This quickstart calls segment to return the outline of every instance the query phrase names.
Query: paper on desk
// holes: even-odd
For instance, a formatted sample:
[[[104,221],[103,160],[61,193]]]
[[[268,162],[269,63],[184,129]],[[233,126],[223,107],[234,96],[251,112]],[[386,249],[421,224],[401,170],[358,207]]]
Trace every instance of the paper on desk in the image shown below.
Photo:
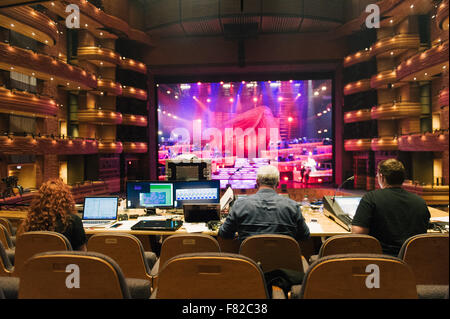
[[[116,223],[114,224],[121,224],[120,226],[111,228],[111,226],[108,226],[108,230],[130,230],[133,225],[137,223],[137,220],[122,220],[124,221],[119,221]]]
[[[432,217],[431,216],[430,221],[434,222],[432,221],[437,222],[449,222],[449,216],[444,216],[446,217]]]
[[[187,233],[197,233],[207,231],[209,231],[209,229],[206,225],[206,223],[183,223],[183,227],[185,228]]]
[[[309,229],[310,233],[323,233],[323,230],[321,226],[318,222],[308,222],[307,225]]]

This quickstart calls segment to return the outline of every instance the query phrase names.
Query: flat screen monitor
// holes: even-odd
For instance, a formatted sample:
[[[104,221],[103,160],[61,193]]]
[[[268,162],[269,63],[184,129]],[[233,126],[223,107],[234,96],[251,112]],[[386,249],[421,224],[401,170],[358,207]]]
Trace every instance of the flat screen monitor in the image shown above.
[[[335,197],[335,200],[337,204],[341,208],[342,212],[346,213],[349,217],[353,219],[354,216],[361,199],[361,197]]]
[[[210,180],[208,181],[180,181],[174,182],[174,206],[177,208],[182,208],[183,204],[187,204],[208,203],[216,204],[220,203],[220,180]]]
[[[255,188],[257,168],[268,164],[277,165],[282,168],[281,176],[282,182],[292,182],[294,187],[303,187],[309,184],[322,184],[331,183],[333,179],[333,85],[331,79],[295,79],[255,79],[249,78],[244,81],[223,81],[217,77],[217,81],[210,81],[167,83],[161,80],[155,88],[158,105],[156,113],[158,123],[158,161],[161,165],[160,176],[167,176],[169,180],[201,180],[204,176],[196,165],[164,165],[169,160],[173,160],[183,155],[195,155],[198,159],[211,161],[210,179],[220,180],[223,189],[229,183],[233,189],[251,189]]]
[[[172,182],[150,181],[127,181],[127,208],[171,208],[174,204],[174,186]]]

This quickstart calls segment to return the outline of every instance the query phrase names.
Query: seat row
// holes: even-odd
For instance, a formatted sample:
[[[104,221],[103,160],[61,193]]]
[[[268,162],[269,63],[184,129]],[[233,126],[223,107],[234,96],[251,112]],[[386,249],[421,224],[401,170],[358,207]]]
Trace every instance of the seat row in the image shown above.
[[[381,248],[375,238],[365,235],[343,235],[331,237],[323,244],[317,257],[308,265],[301,252],[297,242],[288,236],[276,235],[266,235],[252,236],[242,243],[239,255],[220,253],[220,246],[213,237],[199,234],[173,235],[164,240],[159,258],[153,266],[149,265],[140,241],[131,234],[103,233],[92,236],[88,242],[88,250],[108,257],[115,262],[129,283],[132,277],[136,279],[132,286],[140,289],[133,289],[142,292],[131,295],[145,297],[152,291],[152,298],[176,298],[181,293],[186,295],[190,290],[185,287],[181,288],[178,280],[187,283],[187,270],[190,269],[194,287],[198,287],[199,275],[211,279],[225,276],[225,263],[236,264],[238,259],[245,259],[243,263],[255,265],[261,271],[256,273],[257,278],[275,269],[288,269],[302,274],[306,273],[302,284],[294,285],[292,290],[284,292],[291,298],[309,298],[305,291],[311,291],[311,281],[317,286],[313,279],[318,270],[326,269],[323,264],[332,265],[334,271],[338,271],[340,265],[355,263],[356,259],[379,261],[376,265],[384,280],[386,274],[395,274],[394,270],[390,270],[381,265],[394,262],[405,265],[409,270],[402,273],[412,273],[413,291],[421,297],[442,297],[448,290],[448,235],[439,234],[415,236],[406,242],[400,253],[399,258],[390,257],[380,254]],[[17,243],[19,248],[14,269],[8,262],[8,257],[2,258],[3,263],[1,272],[7,276],[23,277],[20,273],[28,273],[28,270],[22,272],[20,264],[37,253],[53,250],[71,251],[70,244],[61,234],[47,232],[31,232],[21,236]],[[346,273],[350,268],[343,267],[340,274],[332,278],[365,278],[371,275],[362,271],[356,274]],[[20,243],[29,237],[28,256],[21,257],[21,248],[26,246]],[[237,277],[242,286],[244,281],[238,274],[246,273],[241,270],[233,271],[231,265],[229,270],[232,277]],[[223,283],[209,284],[214,287],[231,287],[232,278],[227,278]],[[342,292],[342,288],[334,289],[332,284],[328,283],[320,292],[337,290]],[[212,291],[202,298],[218,298]],[[44,239],[50,237],[55,243],[50,246],[49,241],[44,245]],[[272,295],[272,287],[261,292]],[[218,289],[219,295],[224,296],[224,289]],[[279,290],[275,290],[274,297],[280,297]],[[401,276],[393,276],[396,283]],[[234,295],[230,298],[238,298],[233,287]],[[142,281],[149,282],[146,289]],[[245,285],[252,288],[255,284],[250,283]],[[360,253],[350,257],[348,253]],[[243,296],[251,298],[247,291]],[[205,293],[204,287],[197,292]],[[334,298],[330,296],[321,295],[325,298]],[[349,295],[342,298],[353,298]],[[362,269],[360,265],[354,269]],[[366,254],[376,254],[371,257]],[[221,276],[210,276],[214,274]]]

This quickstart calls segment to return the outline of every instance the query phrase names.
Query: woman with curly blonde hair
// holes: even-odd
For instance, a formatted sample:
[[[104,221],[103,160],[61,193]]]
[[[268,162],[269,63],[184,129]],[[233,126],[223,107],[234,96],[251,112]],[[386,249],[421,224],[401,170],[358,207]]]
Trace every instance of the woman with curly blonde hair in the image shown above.
[[[18,231],[18,235],[24,232],[33,231],[51,231],[58,232],[66,236],[70,242],[74,250],[86,250],[86,236],[81,219],[76,215],[75,202],[68,186],[60,179],[51,179],[41,185],[39,192],[39,197],[34,200],[31,204],[27,216]]]

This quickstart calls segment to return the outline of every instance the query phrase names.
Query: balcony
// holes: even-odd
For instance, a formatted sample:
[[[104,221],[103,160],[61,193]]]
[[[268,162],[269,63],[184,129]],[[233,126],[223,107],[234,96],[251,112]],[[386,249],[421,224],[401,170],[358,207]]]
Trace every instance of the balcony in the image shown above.
[[[121,63],[121,58],[119,54],[109,49],[105,48],[100,48],[93,46],[87,47],[79,47],[77,53],[77,58],[80,62],[86,60],[100,67],[115,67]]]
[[[439,28],[443,30],[449,30],[449,1],[447,0],[443,0],[445,1],[442,1],[438,8],[436,15],[436,23],[438,27]]]
[[[12,46],[4,43],[0,43],[0,68],[9,71],[13,70],[20,73],[38,78],[43,80],[52,81],[56,84],[60,85],[67,89],[74,90],[80,89],[87,90],[97,87],[97,81],[95,75],[91,74],[80,68],[69,64],[60,60],[44,54],[35,53],[33,51]]]
[[[438,99],[438,106],[439,108],[444,107],[449,105],[449,88],[445,88],[440,91]]]
[[[148,149],[147,143],[139,142],[123,142],[123,152],[126,153],[146,153]]]
[[[415,182],[408,180],[403,183],[402,188],[408,191],[416,194],[425,200],[428,205],[448,205],[449,201],[449,185],[429,185],[431,184],[426,185]]]
[[[96,140],[86,140],[79,138],[68,138],[62,139],[57,137],[39,136],[34,136],[30,134],[27,136],[17,136],[9,135],[0,136],[0,152],[7,154],[56,154],[60,155],[83,154],[93,154],[98,153],[97,144]]]
[[[77,113],[79,123],[80,122],[99,125],[118,125],[122,123],[122,114],[117,112],[106,110],[79,110]]]
[[[416,134],[398,137],[399,147],[399,151],[419,151],[436,152],[440,152],[448,150],[449,141],[448,136],[448,131],[443,132],[428,133],[420,134]]]
[[[129,114],[122,114],[122,123],[120,124],[124,125],[135,126],[146,127],[148,123],[147,118],[146,116],[137,115]]]
[[[367,121],[371,120],[371,110],[369,109],[360,109],[360,110],[345,112],[344,115],[344,123],[350,123]]]
[[[398,81],[397,80],[396,75],[396,70],[387,70],[379,73],[371,77],[370,84],[372,89],[383,89],[390,88],[390,84],[391,85]]]
[[[349,139],[344,141],[344,147],[345,151],[370,151],[371,147],[371,140],[369,139]]]
[[[38,117],[57,116],[58,108],[55,101],[48,97],[41,96],[21,91],[9,90],[3,87],[0,87],[0,112],[3,113],[27,116]]]
[[[101,153],[114,154],[118,154],[122,153],[123,149],[122,143],[121,142],[113,141],[100,141],[98,144],[98,152]]]
[[[371,150],[374,151],[393,151],[398,150],[398,139],[394,137],[381,137],[379,138],[373,138],[371,141]]]
[[[400,64],[397,68],[397,81],[430,81],[434,75],[440,74],[444,70],[449,67],[448,59],[449,51],[449,45],[447,40],[446,42],[420,53],[418,53]]]
[[[129,70],[140,73],[145,74],[147,73],[147,68],[145,64],[132,59],[127,59],[129,58],[122,57],[121,62],[119,66],[122,69]]]
[[[44,44],[53,46],[56,42],[58,38],[58,31],[55,22],[44,14],[35,10],[28,6],[18,6],[5,8],[0,10],[0,26],[7,29],[17,32],[29,38],[31,38]]]
[[[371,51],[367,50],[362,50],[348,56],[344,58],[343,66],[345,67],[349,67],[356,64],[369,61],[372,58]]]
[[[372,56],[388,58],[386,57],[394,57],[399,55],[410,49],[419,49],[420,45],[420,39],[419,35],[413,34],[399,34],[392,37],[382,39],[376,42],[370,49]]]
[[[122,96],[125,97],[132,98],[145,101],[147,100],[147,92],[144,90],[128,86],[123,86],[122,89]]]
[[[418,102],[398,102],[391,104],[382,104],[371,109],[371,118],[379,120],[386,120],[420,116],[422,112],[422,105]]]
[[[104,95],[101,93],[108,93],[108,95],[116,96],[121,95],[122,95],[122,87],[120,83],[117,83],[111,80],[105,79],[99,79],[97,82],[97,90],[96,90],[99,94]]]
[[[349,95],[366,91],[371,90],[370,81],[370,79],[363,79],[358,81],[349,83],[348,84],[344,86],[344,95]]]

